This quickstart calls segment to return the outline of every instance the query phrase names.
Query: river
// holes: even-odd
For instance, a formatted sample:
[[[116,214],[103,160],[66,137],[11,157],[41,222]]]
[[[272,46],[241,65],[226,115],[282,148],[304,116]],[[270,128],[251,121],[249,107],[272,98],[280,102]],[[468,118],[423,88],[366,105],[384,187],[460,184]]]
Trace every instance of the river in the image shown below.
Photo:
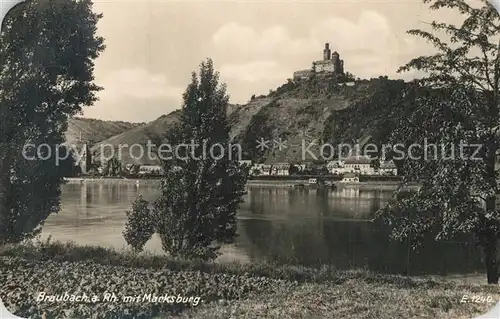
[[[371,221],[374,212],[390,198],[391,190],[369,190],[345,187],[335,190],[300,189],[275,186],[250,187],[238,214],[239,236],[235,244],[224,247],[219,262],[236,261],[244,263],[263,260],[284,263],[300,264],[309,266],[332,265],[339,269],[362,268],[385,273],[398,273],[414,275],[430,274],[441,275],[468,273],[482,270],[481,256],[468,240],[440,243],[429,240],[419,251],[412,251],[407,243],[390,242],[388,229]],[[133,182],[100,181],[98,182],[72,183],[64,185],[60,213],[48,217],[43,230],[43,236],[51,236],[53,240],[72,241],[81,245],[89,244],[113,247],[119,249],[127,246],[122,236],[126,217],[125,212],[131,208],[131,203],[140,193],[147,200],[153,201],[160,194],[156,183],[137,185]],[[159,238],[155,237],[146,244],[146,249],[152,252],[162,253]]]

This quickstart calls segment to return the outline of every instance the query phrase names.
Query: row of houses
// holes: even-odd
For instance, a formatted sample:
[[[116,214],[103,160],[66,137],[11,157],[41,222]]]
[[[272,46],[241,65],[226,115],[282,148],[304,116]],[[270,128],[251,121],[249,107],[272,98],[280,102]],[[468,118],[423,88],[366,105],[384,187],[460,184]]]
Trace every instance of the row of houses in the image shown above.
[[[357,173],[363,175],[397,175],[397,168],[392,160],[384,160],[375,162],[367,156],[354,156],[348,158],[344,161],[333,161],[328,163],[327,166],[328,171],[334,174]]]
[[[286,176],[295,174],[299,174],[312,171],[317,173],[319,172],[337,175],[343,175],[348,173],[352,173],[360,175],[387,176],[397,176],[397,168],[392,160],[388,161],[379,161],[378,163],[366,156],[353,156],[342,160],[331,161],[324,164],[316,164],[311,162],[305,163],[288,163],[284,162],[272,164],[253,164],[250,168],[250,174],[256,176]]]
[[[300,174],[306,174],[317,175],[326,174],[341,175],[350,174],[380,176],[396,176],[398,172],[396,167],[393,161],[382,161],[378,162],[373,160],[366,156],[353,156],[342,160],[337,160],[324,163],[307,162],[301,163],[296,163],[280,162],[272,164],[253,164],[248,160],[240,161],[240,165],[249,169],[250,175],[257,176],[286,176]],[[164,171],[163,167],[156,165],[143,165],[139,166],[130,164],[125,164],[122,171],[141,176],[159,176],[163,175]]]
[[[115,172],[106,172],[106,166],[107,168],[106,162],[104,165],[100,165],[96,167],[97,174],[105,174],[118,175],[124,173],[127,175],[148,176],[161,176],[164,174],[164,170],[162,166],[156,165],[139,165],[131,164],[119,165],[122,167]]]

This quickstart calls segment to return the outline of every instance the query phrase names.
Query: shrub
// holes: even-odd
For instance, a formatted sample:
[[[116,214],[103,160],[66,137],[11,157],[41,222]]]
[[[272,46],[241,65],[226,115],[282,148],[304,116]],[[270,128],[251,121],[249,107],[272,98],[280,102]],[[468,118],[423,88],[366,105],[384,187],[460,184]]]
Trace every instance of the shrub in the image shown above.
[[[126,241],[136,252],[141,251],[146,243],[152,236],[154,232],[154,226],[151,211],[148,206],[148,202],[140,196],[135,200],[132,207],[132,211],[127,211],[127,220],[123,234]]]

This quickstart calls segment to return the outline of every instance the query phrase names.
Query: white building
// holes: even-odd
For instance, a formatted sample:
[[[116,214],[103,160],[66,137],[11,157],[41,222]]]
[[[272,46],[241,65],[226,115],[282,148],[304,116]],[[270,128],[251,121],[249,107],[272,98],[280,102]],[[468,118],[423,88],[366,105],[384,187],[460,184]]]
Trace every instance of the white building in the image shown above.
[[[327,72],[332,73],[335,71],[335,67],[331,60],[325,60],[323,61],[315,61],[314,68],[315,66],[314,71],[317,72]]]
[[[290,163],[277,163],[273,165],[272,166],[271,171],[271,175],[280,176],[286,176],[290,175],[289,170],[290,172]]]
[[[367,156],[350,156],[345,160],[344,165],[345,173],[356,173],[362,175],[375,175],[375,171],[370,158]]]
[[[271,171],[272,165],[265,164],[267,165],[262,165],[262,175],[266,175],[267,176],[271,175]]]
[[[345,169],[344,165],[345,165],[343,161],[331,161],[327,163],[327,166],[326,166],[329,173],[338,175],[341,174],[345,173]]]
[[[359,182],[359,178],[357,174],[353,173],[347,173],[343,175],[343,180],[342,178],[341,182],[346,183],[357,183]]]
[[[250,174],[253,175],[269,176],[270,174],[271,169],[271,165],[270,165],[259,163],[260,164],[255,164],[251,166],[250,170]]]
[[[140,175],[163,175],[164,173],[163,167],[158,165],[141,165],[138,173]]]

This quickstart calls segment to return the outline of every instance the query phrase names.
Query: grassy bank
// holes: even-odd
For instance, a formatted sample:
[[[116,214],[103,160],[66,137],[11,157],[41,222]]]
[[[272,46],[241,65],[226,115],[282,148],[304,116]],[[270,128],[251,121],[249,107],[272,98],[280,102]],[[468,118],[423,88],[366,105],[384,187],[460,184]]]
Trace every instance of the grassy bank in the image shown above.
[[[224,265],[191,261],[173,260],[163,256],[118,251],[105,248],[56,243],[39,243],[3,247],[0,251],[0,283],[0,297],[9,310],[22,317],[39,318],[45,310],[47,318],[266,318],[471,318],[485,313],[495,305],[489,301],[461,303],[464,295],[489,297],[496,301],[500,298],[500,289],[496,287],[457,283],[440,279],[410,278],[377,274],[362,270],[338,271],[330,267],[316,269],[294,266],[279,266],[261,263],[248,265],[234,264]],[[102,299],[105,293],[115,293],[118,301],[72,302],[35,301],[41,291],[49,295],[54,294],[97,295]],[[188,302],[124,302],[123,296],[142,296],[146,294],[169,295],[193,298]],[[197,297],[201,298],[196,305],[192,302]]]

